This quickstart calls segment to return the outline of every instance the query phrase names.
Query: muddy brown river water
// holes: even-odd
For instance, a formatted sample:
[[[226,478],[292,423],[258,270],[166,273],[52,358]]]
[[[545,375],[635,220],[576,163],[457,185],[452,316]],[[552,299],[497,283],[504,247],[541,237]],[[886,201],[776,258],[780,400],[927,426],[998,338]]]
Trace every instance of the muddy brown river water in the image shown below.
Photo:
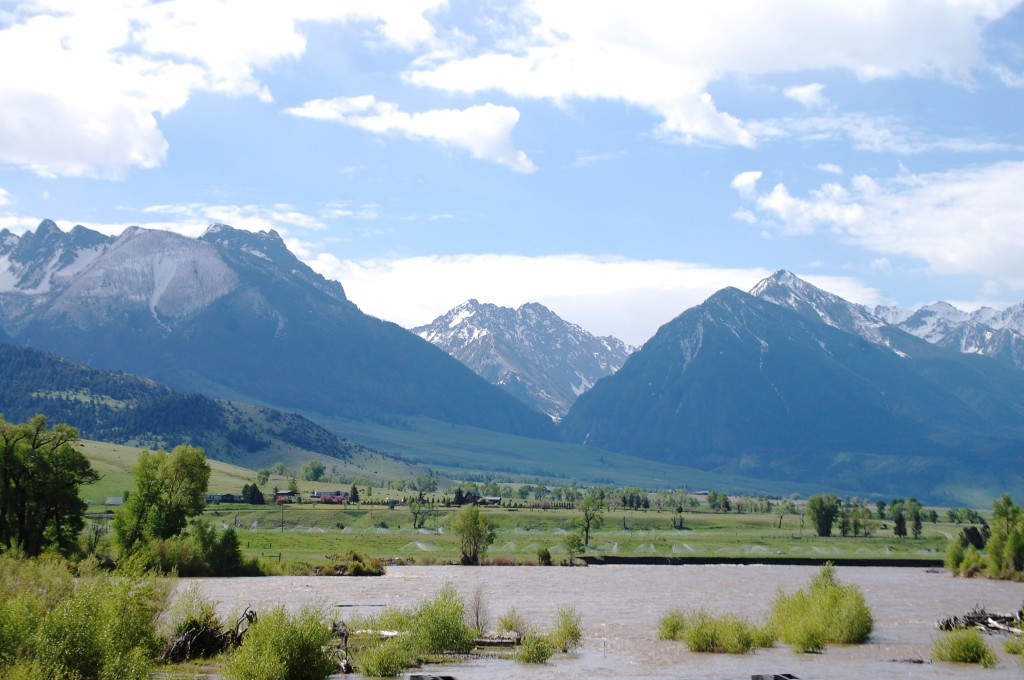
[[[772,598],[780,588],[787,593],[805,586],[818,571],[817,567],[748,565],[694,565],[690,566],[594,566],[586,568],[415,566],[392,567],[381,578],[285,577],[212,579],[182,579],[179,589],[195,581],[226,617],[237,613],[247,604],[258,610],[282,604],[293,610],[307,604],[321,604],[338,612],[342,620],[357,612],[377,612],[379,604],[407,606],[434,595],[445,583],[453,583],[467,599],[478,587],[482,590],[492,622],[513,605],[527,621],[543,629],[550,626],[559,607],[573,606],[583,615],[584,647],[572,655],[555,655],[548,664],[527,666],[500,659],[483,659],[430,667],[418,672],[452,675],[460,680],[507,678],[677,678],[746,680],[759,673],[790,673],[801,679],[967,678],[1024,678],[1024,664],[1003,652],[1001,638],[989,639],[1000,660],[996,668],[937,663],[911,664],[908,659],[929,659],[937,619],[961,614],[978,605],[992,611],[1016,611],[1024,602],[1024,584],[954,578],[947,574],[918,568],[872,567],[837,567],[838,579],[860,586],[875,616],[875,630],[868,645],[830,647],[822,654],[799,656],[783,645],[741,656],[691,653],[680,643],[657,640],[657,622],[667,610],[677,607],[698,607],[758,619],[767,613]]]

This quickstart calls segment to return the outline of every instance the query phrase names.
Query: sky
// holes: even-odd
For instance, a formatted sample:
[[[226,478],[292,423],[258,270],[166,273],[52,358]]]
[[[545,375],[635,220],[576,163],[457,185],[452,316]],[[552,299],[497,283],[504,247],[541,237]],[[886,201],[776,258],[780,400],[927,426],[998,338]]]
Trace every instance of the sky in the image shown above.
[[[424,324],[470,298],[509,307],[537,301],[584,329],[640,345],[662,325],[726,285],[746,290],[776,269],[786,269],[854,302],[914,307],[944,299],[967,310],[986,305],[1002,308],[1024,300],[1024,8],[1021,0],[719,0],[715,3],[581,0],[160,0],[0,0],[0,226],[20,235],[48,217],[66,231],[79,224],[113,235],[133,225],[198,236],[213,222],[256,231],[275,229],[302,261],[342,286],[363,311],[408,327]]]

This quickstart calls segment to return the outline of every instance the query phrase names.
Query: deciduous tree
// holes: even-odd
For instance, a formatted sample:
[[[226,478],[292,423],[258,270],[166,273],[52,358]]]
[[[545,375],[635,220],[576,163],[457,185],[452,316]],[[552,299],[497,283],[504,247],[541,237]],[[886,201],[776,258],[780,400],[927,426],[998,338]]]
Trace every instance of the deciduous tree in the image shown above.
[[[162,450],[156,452],[144,451],[140,454],[133,472],[137,488],[115,515],[114,530],[118,543],[124,553],[131,554],[141,542],[154,538],[166,539],[178,535],[186,526],[189,518],[200,514],[203,510],[211,469],[202,449],[187,445],[180,445],[169,454]]]
[[[452,523],[452,530],[460,537],[461,563],[469,565],[479,564],[487,549],[496,538],[495,525],[475,504],[466,504],[456,513]]]
[[[589,546],[590,531],[599,528],[603,525],[604,518],[603,514],[606,506],[604,500],[597,495],[590,493],[580,502],[579,509],[581,514],[578,523],[583,534],[585,546]]]
[[[833,494],[817,494],[810,497],[807,502],[805,511],[815,527],[817,535],[824,537],[831,536],[832,528],[840,508],[840,500]]]
[[[79,496],[81,486],[98,480],[99,476],[82,453],[75,448],[79,435],[77,430],[61,423],[48,428],[45,416],[37,415],[29,423],[11,424],[0,418],[0,550],[17,549],[29,556],[36,556],[51,546],[67,556],[77,549],[77,538],[84,525],[85,504]]]

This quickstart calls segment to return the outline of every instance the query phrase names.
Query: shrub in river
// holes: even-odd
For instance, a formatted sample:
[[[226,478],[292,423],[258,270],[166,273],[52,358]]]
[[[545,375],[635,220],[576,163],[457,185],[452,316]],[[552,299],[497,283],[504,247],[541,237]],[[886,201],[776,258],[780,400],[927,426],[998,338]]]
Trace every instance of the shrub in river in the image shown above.
[[[355,551],[350,551],[344,555],[336,555],[331,557],[332,564],[323,572],[328,575],[373,576],[383,576],[387,568],[379,558],[367,558]]]
[[[414,650],[428,654],[449,652],[462,653],[470,652],[474,644],[475,632],[464,622],[465,614],[465,603],[453,585],[447,583],[432,600],[427,600],[418,605],[413,614],[413,625],[409,632],[411,646]]]
[[[669,611],[659,622],[659,638],[683,641],[690,651],[742,654],[751,651],[755,646],[755,628],[748,622],[731,614],[714,615],[702,609],[690,610],[677,610]],[[758,628],[758,639],[763,641],[765,631]]]
[[[224,670],[225,676],[231,680],[274,680],[287,677],[291,680],[321,680],[328,677],[336,668],[331,652],[332,630],[322,610],[307,607],[292,616],[282,607],[278,607],[261,614],[258,620],[250,626],[241,645],[227,659]]]
[[[1024,655],[1024,637],[1018,635],[1018,636],[1009,638],[1004,641],[1004,650],[1008,653],[1014,655]]]
[[[659,621],[659,639],[674,641],[682,640],[682,632],[685,628],[686,624],[686,613],[681,609],[673,609],[666,613]]]
[[[979,664],[985,668],[990,668],[995,666],[997,662],[995,654],[988,646],[978,630],[973,629],[963,629],[942,634],[933,644],[932,651],[932,658],[937,661]]]
[[[555,647],[566,653],[576,650],[581,646],[582,639],[581,616],[575,608],[569,607],[561,607],[557,612],[554,626],[549,634],[550,640]]]
[[[549,636],[534,630],[528,630],[516,650],[514,657],[517,662],[535,664],[544,664],[551,657],[555,650],[555,645],[552,641]]]
[[[394,638],[385,641],[378,645],[363,648],[355,657],[355,665],[363,675],[371,677],[393,677],[415,664],[415,657],[401,639]]]
[[[528,626],[525,620],[514,607],[510,607],[505,614],[498,617],[497,627],[499,632],[513,632],[517,633],[521,636],[525,636],[528,631]]]
[[[828,643],[855,644],[866,642],[873,629],[873,616],[861,592],[856,586],[840,584],[836,581],[833,564],[826,564],[807,589],[801,589],[791,595],[779,593],[772,602],[769,624],[778,634],[779,638],[799,652],[818,652]]]

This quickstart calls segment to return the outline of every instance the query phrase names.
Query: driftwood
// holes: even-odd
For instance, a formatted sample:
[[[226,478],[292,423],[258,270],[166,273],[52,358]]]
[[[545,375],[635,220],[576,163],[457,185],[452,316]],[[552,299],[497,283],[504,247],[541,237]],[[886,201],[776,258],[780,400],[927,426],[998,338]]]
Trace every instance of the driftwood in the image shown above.
[[[248,629],[257,619],[256,612],[248,607],[238,619],[233,629],[225,631],[218,626],[191,626],[185,630],[169,644],[162,658],[163,662],[177,663],[198,658],[207,658],[238,647]]]
[[[938,621],[937,626],[939,630],[948,631],[960,629],[975,628],[987,633],[1001,633],[1021,635],[1024,628],[1022,624],[1024,617],[1024,608],[1016,613],[1008,614],[989,613],[982,607],[977,607],[973,610],[961,616],[956,616]]]

